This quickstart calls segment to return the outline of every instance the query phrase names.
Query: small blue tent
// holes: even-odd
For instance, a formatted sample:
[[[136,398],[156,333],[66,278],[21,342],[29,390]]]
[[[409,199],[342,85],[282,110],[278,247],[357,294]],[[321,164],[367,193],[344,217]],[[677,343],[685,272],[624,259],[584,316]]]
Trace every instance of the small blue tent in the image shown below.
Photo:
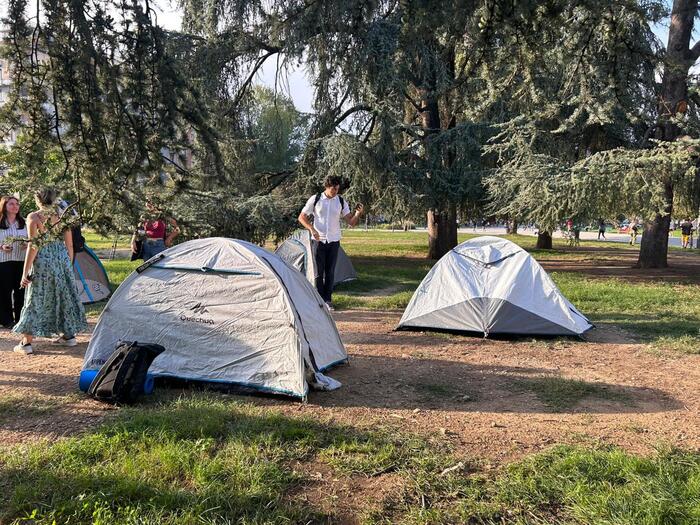
[[[102,264],[96,254],[89,247],[84,246],[83,250],[76,253],[74,263],[74,273],[76,289],[83,304],[89,304],[107,299],[111,293],[108,276]]]

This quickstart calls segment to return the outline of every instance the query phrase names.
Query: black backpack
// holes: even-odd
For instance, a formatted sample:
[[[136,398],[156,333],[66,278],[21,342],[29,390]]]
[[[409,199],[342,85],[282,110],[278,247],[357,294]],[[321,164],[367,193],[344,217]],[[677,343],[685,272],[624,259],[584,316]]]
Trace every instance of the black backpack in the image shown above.
[[[80,224],[78,226],[71,228],[73,247],[74,253],[79,253],[84,251],[85,245],[85,239],[82,233]]]
[[[132,342],[121,342],[111,356],[101,368],[88,389],[88,394],[98,400],[114,404],[133,404],[144,391],[144,386],[148,369],[155,358],[165,350],[163,346],[155,344]]]
[[[313,207],[314,207],[314,210],[320,199],[321,199],[322,193],[317,193],[315,196]],[[341,215],[342,213],[342,209],[344,208],[345,204],[344,198],[340,195],[337,195],[339,199],[341,206]]]

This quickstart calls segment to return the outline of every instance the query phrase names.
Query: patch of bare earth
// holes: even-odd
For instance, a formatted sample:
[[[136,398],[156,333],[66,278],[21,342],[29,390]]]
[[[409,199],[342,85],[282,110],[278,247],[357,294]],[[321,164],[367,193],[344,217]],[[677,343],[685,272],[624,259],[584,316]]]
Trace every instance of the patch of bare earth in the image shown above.
[[[696,386],[700,379],[699,356],[652,355],[641,345],[624,341],[624,332],[603,326],[594,331],[587,341],[565,340],[525,340],[503,341],[461,336],[414,332],[393,332],[401,314],[395,312],[349,311],[336,313],[338,325],[351,357],[349,365],[339,367],[330,374],[343,383],[343,388],[335,392],[312,393],[308,404],[300,410],[329,419],[375,428],[383,425],[447,436],[463,454],[495,464],[515,459],[554,443],[605,443],[618,445],[635,452],[647,452],[661,443],[694,448],[700,446],[700,436],[696,431],[700,422],[700,396]],[[583,381],[593,386],[599,394],[588,396],[564,410],[557,411],[544,403],[527,385],[551,377]]]
[[[316,462],[305,464],[300,464],[295,467],[304,474],[304,482],[288,495],[290,500],[308,505],[326,516],[327,522],[336,525],[350,525],[358,523],[357,517],[380,509],[386,500],[398,497],[403,486],[403,481],[399,475],[394,473],[383,473],[373,476],[356,475],[352,476],[338,476],[327,464]]]
[[[546,254],[538,254],[538,261],[547,271],[574,272],[594,277],[612,277],[631,282],[659,282],[700,283],[700,259],[696,252],[688,252],[670,251],[668,255],[669,268],[661,269],[648,269],[634,268],[639,255],[637,250],[625,250],[617,248],[585,247],[565,249],[568,254],[577,254],[581,257],[569,258],[562,258],[557,256],[557,252],[553,252],[551,258]]]
[[[78,391],[77,380],[89,337],[79,335],[77,347],[52,346],[49,339],[37,338],[33,344],[36,354],[27,356],[11,352],[19,336],[3,329],[0,333],[0,444],[12,444],[45,438],[51,439],[76,433],[91,427],[102,420],[104,416],[114,410],[111,406],[91,400]]]

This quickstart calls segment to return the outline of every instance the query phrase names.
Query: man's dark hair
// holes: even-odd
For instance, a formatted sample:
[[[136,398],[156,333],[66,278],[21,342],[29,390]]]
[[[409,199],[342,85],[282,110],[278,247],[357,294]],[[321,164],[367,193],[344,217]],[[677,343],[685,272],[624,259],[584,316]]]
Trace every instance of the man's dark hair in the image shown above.
[[[329,175],[325,178],[324,183],[324,188],[328,188],[336,186],[340,186],[343,182],[341,177]]]

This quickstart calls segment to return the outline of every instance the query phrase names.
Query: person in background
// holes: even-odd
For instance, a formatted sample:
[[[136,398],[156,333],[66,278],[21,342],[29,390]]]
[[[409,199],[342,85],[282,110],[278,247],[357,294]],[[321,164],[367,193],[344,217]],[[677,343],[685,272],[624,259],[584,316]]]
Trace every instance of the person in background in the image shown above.
[[[690,219],[686,218],[680,225],[681,233],[681,244],[683,249],[688,248],[692,248],[692,237],[694,229],[693,225]]]
[[[354,227],[359,221],[363,208],[363,204],[358,204],[354,213],[351,213],[347,202],[338,195],[342,181],[341,177],[333,176],[327,176],[324,182],[324,191],[310,197],[298,217],[300,224],[309,231],[318,244],[316,251],[316,266],[318,274],[316,278],[316,288],[329,309],[333,310],[332,297],[334,281],[334,272],[342,234],[340,221],[342,217],[350,227]]]
[[[598,231],[598,239],[599,241],[602,235],[603,240],[606,240],[605,234],[606,230],[606,224],[603,218],[599,220]]]
[[[635,245],[638,233],[639,228],[639,224],[635,218],[629,225],[630,242],[628,243],[631,245]]]
[[[579,246],[580,244],[580,225],[576,223],[572,227],[573,241],[573,245],[575,246]]]
[[[143,231],[143,244],[141,249],[139,250],[136,244],[137,240],[137,234],[132,239],[131,253],[137,253],[140,251],[141,257],[145,261],[165,250],[168,247],[172,246],[173,241],[180,232],[177,222],[172,218],[165,218],[161,212],[152,203],[148,202],[147,207],[149,214],[152,218],[142,220],[137,232]],[[170,232],[168,232],[168,226],[170,226]]]
[[[22,334],[21,341],[13,348],[16,353],[33,354],[32,342],[34,336],[47,337],[59,334],[52,344],[73,346],[77,344],[75,336],[78,332],[86,330],[87,326],[84,310],[74,283],[72,263],[74,254],[72,232],[70,226],[62,224],[57,192],[52,189],[43,189],[35,193],[35,200],[39,210],[29,214],[27,218],[28,236],[30,240],[27,247],[22,274],[21,286],[27,289],[24,306],[19,321],[13,328],[13,332]]]
[[[0,324],[5,328],[11,328],[19,321],[24,301],[24,290],[21,286],[22,272],[26,251],[26,242],[21,242],[22,238],[26,239],[28,235],[26,223],[20,212],[20,202],[15,196],[4,196],[0,201]]]

